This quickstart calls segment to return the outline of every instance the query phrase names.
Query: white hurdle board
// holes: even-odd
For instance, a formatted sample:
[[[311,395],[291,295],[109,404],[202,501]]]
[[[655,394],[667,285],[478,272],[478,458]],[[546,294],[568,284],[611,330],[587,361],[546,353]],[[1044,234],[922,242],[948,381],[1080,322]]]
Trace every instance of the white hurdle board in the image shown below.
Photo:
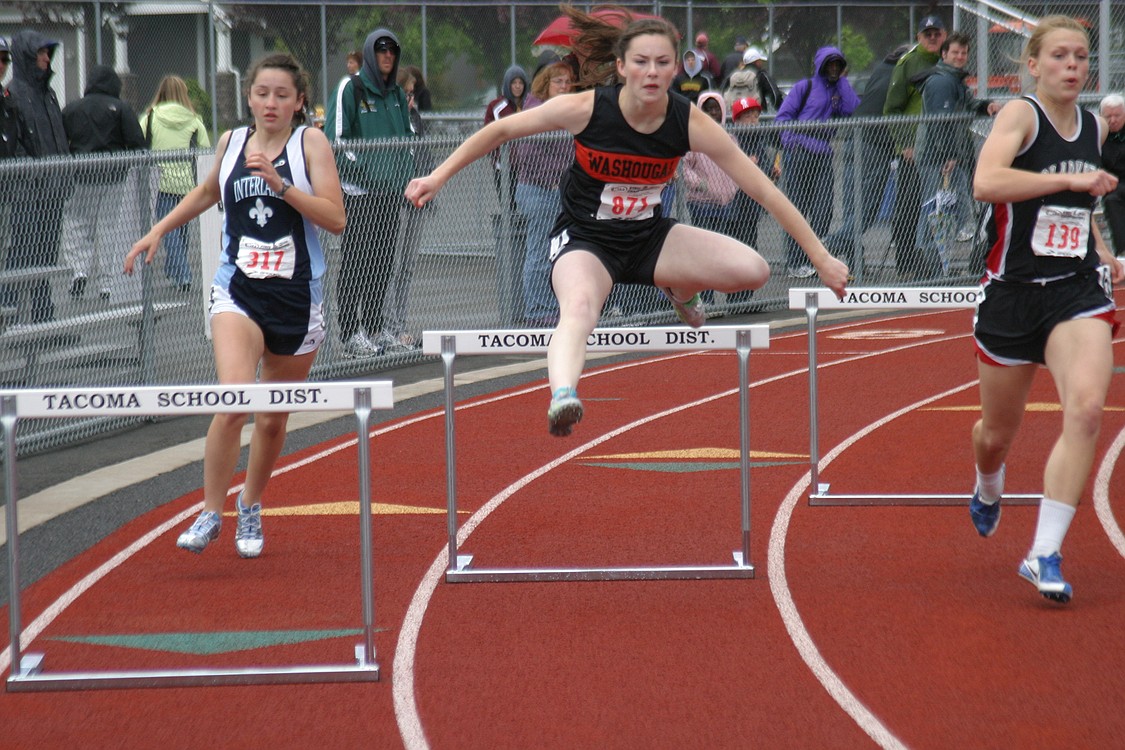
[[[373,409],[393,408],[393,384],[389,381],[364,382],[315,382],[227,385],[182,385],[131,387],[97,387],[12,390],[0,390],[0,421],[2,425],[10,597],[9,617],[11,669],[6,688],[13,692],[110,688],[164,687],[331,682],[379,681],[380,671],[375,658],[369,420]],[[263,667],[50,673],[43,670],[44,654],[20,654],[21,623],[15,433],[18,419],[136,415],[140,416],[268,412],[309,412],[314,411],[352,411],[357,419],[363,642],[355,646],[355,663]]]
[[[971,309],[975,307],[982,292],[981,286],[971,287],[889,287],[848,289],[843,298],[838,298],[832,290],[825,288],[790,288],[789,293],[789,309],[804,310],[807,316],[810,446],[810,505],[967,505],[972,495],[966,494],[830,494],[830,485],[819,481],[818,359],[816,340],[816,321],[819,310]],[[1005,502],[1011,504],[1027,504],[1038,501],[1039,495],[1006,495]]]
[[[454,361],[458,354],[545,354],[551,338],[550,330],[475,330],[423,332],[423,353],[442,357],[444,369],[449,563],[445,580],[453,582],[710,579],[721,578],[754,578],[754,568],[750,561],[749,389],[748,362],[751,349],[768,349],[770,331],[767,325],[712,326],[696,329],[681,327],[619,328],[594,329],[586,343],[590,352],[649,352],[731,350],[737,352],[739,373],[740,477],[742,524],[742,549],[732,552],[733,562],[728,565],[700,565],[581,568],[472,568],[472,554],[459,554],[457,538],[456,462],[454,408]]]

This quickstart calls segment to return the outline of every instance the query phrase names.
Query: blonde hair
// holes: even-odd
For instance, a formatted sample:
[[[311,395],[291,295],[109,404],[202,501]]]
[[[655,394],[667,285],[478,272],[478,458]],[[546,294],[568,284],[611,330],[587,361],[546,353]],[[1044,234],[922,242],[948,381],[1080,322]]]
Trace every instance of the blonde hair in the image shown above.
[[[1020,61],[1026,69],[1028,61],[1037,56],[1043,52],[1043,41],[1051,31],[1072,31],[1076,34],[1081,34],[1086,41],[1087,49],[1090,45],[1090,36],[1085,27],[1069,16],[1047,16],[1040,21],[1024,46],[1024,54],[1020,56]]]
[[[564,74],[573,82],[573,70],[568,63],[561,61],[556,61],[546,66],[536,74],[531,87],[532,94],[541,101],[547,101],[550,95],[550,84],[551,78]]]
[[[149,107],[150,110],[160,103],[171,101],[180,104],[194,113],[194,108],[190,99],[186,82],[178,76],[172,75],[167,75],[161,80],[154,97]]]

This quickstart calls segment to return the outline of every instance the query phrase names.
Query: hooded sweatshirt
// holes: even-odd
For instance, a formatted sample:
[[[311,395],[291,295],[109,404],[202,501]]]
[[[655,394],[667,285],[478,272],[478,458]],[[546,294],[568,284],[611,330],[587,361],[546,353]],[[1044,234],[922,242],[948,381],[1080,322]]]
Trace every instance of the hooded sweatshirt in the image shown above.
[[[112,68],[102,65],[96,65],[91,68],[86,89],[82,98],[69,104],[63,111],[63,119],[71,152],[75,154],[84,153],[110,152],[146,148],[145,138],[134,112],[130,106],[119,98],[122,86],[121,80]]]
[[[45,47],[51,51],[52,58],[58,43],[35,30],[25,29],[18,32],[11,38],[12,76],[8,86],[8,101],[18,111],[28,135],[28,143],[34,150],[31,156],[40,157],[70,153],[58,98],[49,84],[54,72],[49,68],[41,71],[37,65],[38,49]]]
[[[391,40],[396,48],[400,46],[397,37],[387,29],[381,28],[370,33],[363,44],[363,63],[359,74],[341,82],[326,108],[325,132],[330,141],[384,140],[417,137],[412,127],[405,93],[397,83],[397,76],[402,54],[397,55],[392,69],[386,78],[379,74],[375,50],[376,44],[381,39]],[[346,193],[353,195],[371,191],[401,194],[413,172],[413,157],[408,147],[387,150],[361,149],[340,151],[337,158],[340,175]]]
[[[690,203],[699,203],[720,206],[726,206],[731,203],[739,189],[733,179],[709,157],[701,153],[690,151],[681,158],[682,180],[687,189],[686,200]],[[719,123],[725,127],[727,111],[723,96],[717,92],[703,92],[696,103],[701,108],[707,100],[712,99],[718,102],[722,113]]]
[[[774,122],[799,121],[827,121],[831,119],[851,116],[859,103],[859,98],[844,74],[835,82],[830,82],[825,73],[825,65],[831,61],[836,60],[847,63],[837,47],[827,46],[819,49],[814,57],[814,76],[795,83],[779,110]],[[780,138],[784,148],[800,147],[813,153],[832,154],[831,140],[836,132],[832,129],[804,132],[783,131]]]
[[[185,150],[192,147],[210,148],[209,134],[201,118],[194,112],[175,101],[163,101],[154,106],[140,118],[140,126],[147,139],[150,135],[152,151],[169,150]],[[160,162],[160,192],[185,196],[196,184],[192,163],[188,161]],[[148,133],[150,121],[152,133]]]
[[[523,109],[530,94],[531,83],[525,70],[519,64],[508,67],[504,75],[501,88],[501,96],[494,99],[486,105],[484,117],[484,125],[493,121],[515,113]],[[516,97],[511,90],[512,82],[517,79],[524,81],[524,91],[522,96]],[[500,149],[496,149],[490,154],[494,167],[498,169],[501,156]]]
[[[715,88],[713,78],[709,72],[704,67],[704,60],[703,53],[699,50],[688,50],[683,57],[683,70],[673,79],[672,90],[686,97],[694,103],[698,100],[701,93]],[[694,59],[689,62],[689,55]]]

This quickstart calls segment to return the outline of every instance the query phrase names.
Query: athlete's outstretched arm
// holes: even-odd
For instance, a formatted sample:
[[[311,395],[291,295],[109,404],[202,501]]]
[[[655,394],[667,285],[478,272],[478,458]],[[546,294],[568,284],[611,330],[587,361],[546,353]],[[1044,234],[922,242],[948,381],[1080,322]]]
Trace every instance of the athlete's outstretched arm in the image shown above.
[[[556,96],[539,106],[490,122],[467,139],[445,160],[428,175],[412,180],[406,188],[405,197],[419,208],[429,202],[452,176],[470,164],[511,140],[543,132],[564,129],[574,134],[584,129],[592,113],[594,91]]]
[[[704,153],[724,169],[745,193],[764,207],[793,238],[804,251],[817,271],[823,283],[839,297],[843,296],[847,281],[848,271],[846,264],[831,255],[803,216],[785,195],[737,145],[723,128],[697,108],[692,108],[689,124],[689,134],[692,150]]]
[[[124,273],[132,275],[137,257],[143,254],[145,263],[150,264],[160,246],[163,236],[168,232],[189,222],[197,217],[220,200],[219,175],[222,159],[230,139],[230,130],[220,136],[216,150],[216,156],[208,175],[179,202],[175,208],[153,226],[147,234],[135,243],[125,258]]]

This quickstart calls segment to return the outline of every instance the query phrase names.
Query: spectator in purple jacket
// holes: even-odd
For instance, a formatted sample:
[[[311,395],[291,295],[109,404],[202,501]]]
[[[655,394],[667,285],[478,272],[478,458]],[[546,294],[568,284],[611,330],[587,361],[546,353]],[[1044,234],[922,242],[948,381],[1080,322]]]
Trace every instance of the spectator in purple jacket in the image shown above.
[[[781,135],[785,192],[793,203],[804,215],[818,236],[825,236],[831,224],[834,192],[832,139],[836,130],[831,128],[784,130]],[[775,118],[775,122],[822,122],[851,116],[859,103],[859,98],[846,78],[846,60],[837,47],[826,46],[819,49],[814,56],[814,76],[797,82],[785,98]],[[788,238],[786,259],[788,276],[792,278],[808,278],[816,271],[803,260],[804,256],[793,240]]]

